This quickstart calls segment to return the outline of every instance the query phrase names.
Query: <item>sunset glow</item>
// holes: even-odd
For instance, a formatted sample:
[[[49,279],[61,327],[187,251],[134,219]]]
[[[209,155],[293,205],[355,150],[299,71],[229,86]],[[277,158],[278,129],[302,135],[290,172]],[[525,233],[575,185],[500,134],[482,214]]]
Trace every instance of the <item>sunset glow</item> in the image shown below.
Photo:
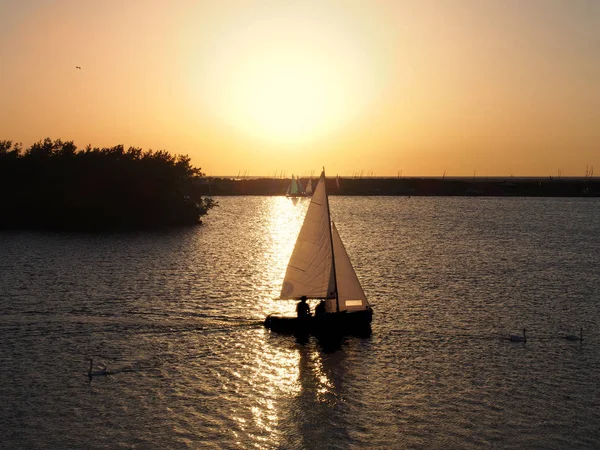
[[[492,2],[376,1],[196,1],[100,2],[67,0],[32,0],[25,2],[3,2],[0,6],[0,99],[0,138],[29,144],[47,137],[74,140],[78,146],[131,145],[191,155],[193,162],[210,175],[309,173],[327,165],[329,172],[350,175],[358,171],[380,175],[490,175],[584,175],[586,166],[599,165],[600,132],[596,122],[600,112],[600,3],[590,0],[571,2],[548,0]]]
[[[199,104],[204,104],[207,112],[223,123],[231,126],[250,139],[257,139],[279,145],[302,144],[338,129],[365,107],[373,93],[367,88],[373,85],[369,59],[360,52],[353,36],[312,21],[305,17],[292,18],[291,24],[278,20],[280,15],[294,15],[295,11],[280,7],[279,10],[254,12],[245,17],[230,19],[219,26],[212,24],[215,29],[211,34],[214,49],[199,53],[203,55],[190,66],[189,90]],[[205,38],[190,31],[189,40],[202,42]],[[335,65],[330,64],[333,57]]]

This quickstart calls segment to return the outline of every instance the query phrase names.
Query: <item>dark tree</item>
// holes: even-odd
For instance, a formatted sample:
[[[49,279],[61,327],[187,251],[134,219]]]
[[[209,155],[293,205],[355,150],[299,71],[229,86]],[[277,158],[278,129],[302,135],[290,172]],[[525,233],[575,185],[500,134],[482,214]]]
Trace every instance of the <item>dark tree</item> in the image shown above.
[[[189,156],[174,156],[163,150],[155,151],[131,147],[126,151],[122,145],[100,148],[88,146],[79,151],[73,142],[46,138],[23,151],[21,143],[13,145],[12,141],[0,141],[0,227],[59,229],[106,229],[139,228],[196,224],[201,223],[200,218],[216,205],[211,198],[201,198],[197,180],[203,176],[199,168],[192,167]]]

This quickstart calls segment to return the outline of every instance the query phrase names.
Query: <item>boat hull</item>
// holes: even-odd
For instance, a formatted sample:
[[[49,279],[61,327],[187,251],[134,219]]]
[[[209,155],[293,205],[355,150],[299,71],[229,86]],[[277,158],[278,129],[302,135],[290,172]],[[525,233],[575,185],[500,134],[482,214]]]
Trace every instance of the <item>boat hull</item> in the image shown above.
[[[372,321],[372,309],[352,312],[328,313],[318,317],[311,316],[304,318],[291,317],[268,315],[264,322],[264,326],[274,332],[288,334],[337,335],[371,335],[371,330],[370,325]]]

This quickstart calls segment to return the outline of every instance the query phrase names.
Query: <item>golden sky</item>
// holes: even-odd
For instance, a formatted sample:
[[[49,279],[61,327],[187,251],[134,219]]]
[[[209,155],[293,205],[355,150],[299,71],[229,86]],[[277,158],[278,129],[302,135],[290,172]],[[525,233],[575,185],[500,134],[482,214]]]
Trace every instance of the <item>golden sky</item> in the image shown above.
[[[243,0],[9,0],[0,2],[0,138],[30,144],[45,137],[73,140],[80,147],[122,144],[186,154],[209,175],[271,175],[282,172],[306,175],[325,166],[329,175],[349,175],[361,171],[377,175],[432,176],[462,176],[547,175],[584,176],[587,165],[600,167],[600,1],[592,0],[419,0],[413,1],[339,0],[265,1]]]

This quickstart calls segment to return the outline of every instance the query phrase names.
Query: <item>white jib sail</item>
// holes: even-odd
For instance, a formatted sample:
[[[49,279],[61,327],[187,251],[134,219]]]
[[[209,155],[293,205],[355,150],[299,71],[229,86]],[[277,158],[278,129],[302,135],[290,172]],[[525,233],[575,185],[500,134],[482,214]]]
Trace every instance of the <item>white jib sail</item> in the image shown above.
[[[325,180],[325,176],[323,172],[315,189],[287,268],[282,287],[280,299],[298,299],[303,296],[310,298],[335,298],[331,248],[332,249]]]
[[[332,223],[333,249],[335,260],[335,267],[338,295],[339,311],[354,311],[365,310],[369,305],[359,280],[357,276],[334,223]],[[327,312],[332,312],[336,311],[335,301],[328,300],[326,307]]]
[[[313,191],[312,185],[312,181],[313,180],[309,179],[307,186],[305,190],[305,193],[311,195]]]

